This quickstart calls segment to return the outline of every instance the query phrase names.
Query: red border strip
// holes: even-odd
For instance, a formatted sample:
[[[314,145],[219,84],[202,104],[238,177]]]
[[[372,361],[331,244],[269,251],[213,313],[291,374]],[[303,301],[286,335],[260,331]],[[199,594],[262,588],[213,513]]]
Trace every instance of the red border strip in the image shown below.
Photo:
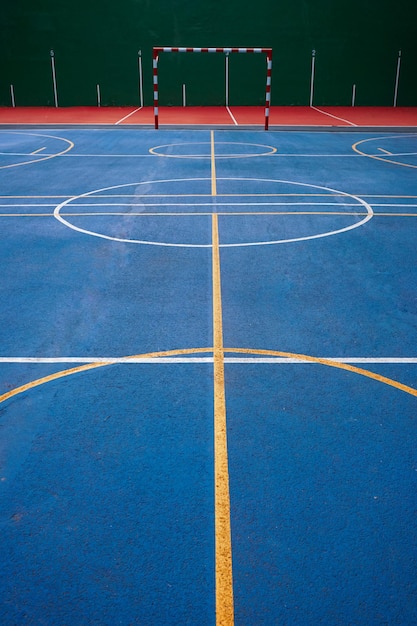
[[[154,123],[155,129],[159,129],[159,104],[158,81],[158,66],[159,54],[164,52],[193,53],[222,53],[226,54],[233,53],[255,53],[266,54],[267,68],[266,90],[265,103],[265,130],[268,130],[269,124],[271,92],[272,56],[272,48],[242,47],[219,47],[221,48],[209,47],[200,48],[194,47],[167,47],[159,46],[153,48],[153,58],[154,112]]]

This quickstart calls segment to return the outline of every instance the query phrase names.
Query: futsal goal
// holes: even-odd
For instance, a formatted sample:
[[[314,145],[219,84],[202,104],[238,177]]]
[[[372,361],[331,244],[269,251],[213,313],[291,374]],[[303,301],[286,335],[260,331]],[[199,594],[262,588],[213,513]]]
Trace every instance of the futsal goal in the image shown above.
[[[234,53],[265,54],[266,58],[266,84],[265,107],[265,130],[268,130],[270,109],[271,89],[272,55],[272,48],[265,48],[247,47],[243,48],[233,47],[200,48],[192,47],[153,47],[153,74],[154,96],[154,111],[155,129],[159,128],[159,104],[158,81],[158,69],[159,55],[162,53],[217,53],[224,54],[228,59],[228,55]]]

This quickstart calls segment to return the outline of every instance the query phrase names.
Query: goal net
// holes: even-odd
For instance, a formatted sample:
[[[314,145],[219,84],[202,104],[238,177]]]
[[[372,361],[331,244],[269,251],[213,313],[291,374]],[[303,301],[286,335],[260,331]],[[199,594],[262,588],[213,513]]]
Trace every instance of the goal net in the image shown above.
[[[155,129],[159,128],[159,105],[158,82],[158,69],[159,55],[162,53],[221,53],[227,56],[233,53],[265,54],[266,58],[266,81],[265,104],[265,130],[268,130],[269,122],[271,87],[272,57],[272,48],[262,48],[248,47],[244,48],[230,47],[203,48],[169,47],[153,47],[153,74],[154,96],[154,111]]]

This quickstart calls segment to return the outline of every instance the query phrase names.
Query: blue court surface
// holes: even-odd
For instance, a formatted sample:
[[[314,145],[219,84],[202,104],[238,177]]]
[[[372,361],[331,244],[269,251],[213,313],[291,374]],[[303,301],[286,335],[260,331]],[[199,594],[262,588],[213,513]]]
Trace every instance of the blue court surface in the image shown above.
[[[0,128],[0,200],[1,248],[0,361],[1,623],[7,625],[172,625],[357,625],[416,624],[417,509],[417,133],[366,131],[140,130],[136,128],[47,128],[33,127]]]

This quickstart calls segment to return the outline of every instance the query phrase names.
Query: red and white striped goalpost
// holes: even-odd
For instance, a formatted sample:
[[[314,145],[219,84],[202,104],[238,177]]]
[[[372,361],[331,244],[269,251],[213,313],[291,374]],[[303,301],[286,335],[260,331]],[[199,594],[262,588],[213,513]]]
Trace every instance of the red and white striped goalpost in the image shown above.
[[[225,54],[236,53],[266,54],[267,69],[265,107],[265,130],[268,130],[269,124],[271,89],[272,55],[272,48],[257,48],[253,47],[247,48],[228,47],[212,48],[199,48],[193,47],[189,48],[183,47],[153,47],[153,73],[154,95],[154,107],[155,129],[159,128],[158,93],[158,68],[159,54],[163,52],[196,53],[196,52],[209,53],[221,53]]]

